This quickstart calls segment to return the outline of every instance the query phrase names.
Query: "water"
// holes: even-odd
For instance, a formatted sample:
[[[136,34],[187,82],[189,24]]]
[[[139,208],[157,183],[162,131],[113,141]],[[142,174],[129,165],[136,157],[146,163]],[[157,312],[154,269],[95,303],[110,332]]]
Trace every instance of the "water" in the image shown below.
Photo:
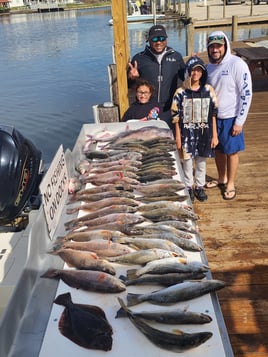
[[[93,122],[92,106],[110,100],[107,66],[112,63],[113,28],[107,24],[111,16],[110,8],[65,11],[57,13],[31,14],[22,14],[0,17],[0,46],[1,50],[0,63],[1,92],[0,99],[0,123],[14,126],[41,150],[45,162],[50,162],[61,142],[65,148],[72,148],[83,124]],[[169,35],[168,44],[185,55],[185,31],[183,26],[175,20],[165,23]],[[130,54],[133,55],[144,48],[146,30],[150,28],[151,24],[130,24],[129,31]],[[261,27],[242,28],[239,32],[239,40],[251,37],[267,36],[268,24]],[[203,29],[195,33],[195,51],[204,51],[207,31]],[[230,37],[230,29],[226,28],[226,33]]]

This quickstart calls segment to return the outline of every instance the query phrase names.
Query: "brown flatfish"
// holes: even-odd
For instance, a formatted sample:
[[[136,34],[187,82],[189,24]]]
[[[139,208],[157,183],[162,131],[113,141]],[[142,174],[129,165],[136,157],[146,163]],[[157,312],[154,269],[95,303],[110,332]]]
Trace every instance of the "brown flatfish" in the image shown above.
[[[108,321],[104,312],[100,307],[92,305],[78,304],[72,302],[71,293],[66,293],[58,296],[53,302],[59,305],[63,305],[65,308],[59,321],[59,329],[62,335],[69,339],[80,346],[89,349],[111,351],[113,342],[112,337],[113,331],[111,326]]]

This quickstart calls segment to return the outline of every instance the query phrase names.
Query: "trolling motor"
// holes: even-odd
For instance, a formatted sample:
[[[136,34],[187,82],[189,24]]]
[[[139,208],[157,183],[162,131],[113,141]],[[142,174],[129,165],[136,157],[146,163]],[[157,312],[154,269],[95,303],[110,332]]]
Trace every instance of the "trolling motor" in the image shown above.
[[[42,167],[41,152],[37,150],[31,141],[27,139],[17,130],[13,127],[4,125],[0,125],[0,231],[17,231],[25,228],[28,222],[28,214],[31,209],[39,207],[41,201],[39,191],[39,186],[43,174]]]

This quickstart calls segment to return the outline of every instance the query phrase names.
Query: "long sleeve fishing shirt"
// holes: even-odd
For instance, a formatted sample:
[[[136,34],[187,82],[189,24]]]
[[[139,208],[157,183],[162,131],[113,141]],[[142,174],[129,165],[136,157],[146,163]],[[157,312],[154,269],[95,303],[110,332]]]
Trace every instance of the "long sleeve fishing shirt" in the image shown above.
[[[207,67],[208,75],[208,81],[213,87],[216,93],[218,104],[218,118],[221,119],[236,118],[235,124],[242,126],[246,121],[252,98],[252,83],[251,76],[247,63],[240,58],[232,54],[229,41],[225,34],[220,31],[215,31],[211,36],[224,35],[227,46],[225,56],[219,64],[208,63]]]

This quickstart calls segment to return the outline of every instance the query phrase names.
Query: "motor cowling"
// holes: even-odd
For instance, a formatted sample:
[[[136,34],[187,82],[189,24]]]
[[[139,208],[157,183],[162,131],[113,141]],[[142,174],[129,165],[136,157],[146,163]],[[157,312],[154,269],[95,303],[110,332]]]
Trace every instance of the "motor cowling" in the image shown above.
[[[0,125],[0,208],[0,223],[7,221],[12,220],[18,216],[24,208],[39,184],[40,182],[40,175],[41,153],[40,151],[36,149],[32,142],[26,138],[17,130],[13,127],[4,125]]]

